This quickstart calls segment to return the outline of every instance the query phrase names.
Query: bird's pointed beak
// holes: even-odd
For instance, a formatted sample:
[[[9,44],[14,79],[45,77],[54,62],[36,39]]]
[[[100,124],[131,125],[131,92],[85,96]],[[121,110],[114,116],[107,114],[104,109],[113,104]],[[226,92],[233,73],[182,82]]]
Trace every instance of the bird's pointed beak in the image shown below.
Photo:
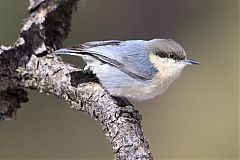
[[[192,59],[186,59],[182,61],[185,63],[191,65],[195,64],[199,65],[201,63],[197,61]]]

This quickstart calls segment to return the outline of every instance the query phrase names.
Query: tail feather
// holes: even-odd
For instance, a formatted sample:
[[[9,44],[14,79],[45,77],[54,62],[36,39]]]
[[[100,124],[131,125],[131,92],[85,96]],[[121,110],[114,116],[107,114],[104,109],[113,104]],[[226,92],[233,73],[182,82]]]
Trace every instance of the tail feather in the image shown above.
[[[63,55],[61,54],[69,55],[73,55],[80,54],[80,51],[74,50],[64,48],[62,49],[56,50],[54,53],[58,55]]]

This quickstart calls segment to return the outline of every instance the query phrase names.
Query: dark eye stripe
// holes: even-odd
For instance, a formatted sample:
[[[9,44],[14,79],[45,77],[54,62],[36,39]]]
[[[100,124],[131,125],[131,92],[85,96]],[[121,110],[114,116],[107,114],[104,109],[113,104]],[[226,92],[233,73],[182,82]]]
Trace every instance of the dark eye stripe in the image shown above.
[[[182,55],[175,54],[174,52],[168,52],[170,53],[161,51],[160,52],[156,52],[156,55],[163,58],[171,58],[175,60],[182,60],[186,58]]]
[[[168,58],[168,53],[164,52],[156,52],[156,55],[163,58]]]

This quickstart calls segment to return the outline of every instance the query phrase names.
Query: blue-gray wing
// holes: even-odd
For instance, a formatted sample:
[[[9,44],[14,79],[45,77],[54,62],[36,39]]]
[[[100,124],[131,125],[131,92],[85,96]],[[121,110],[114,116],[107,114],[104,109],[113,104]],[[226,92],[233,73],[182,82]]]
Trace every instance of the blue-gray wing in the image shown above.
[[[72,46],[70,49],[80,51],[79,54],[88,54],[95,57],[96,58],[103,62],[116,67],[121,71],[136,79],[144,80],[148,80],[152,79],[152,78],[157,71],[157,70],[149,60],[149,55],[145,49],[145,45],[146,41],[141,40],[137,40],[121,41],[111,40],[113,41],[105,41],[89,42],[79,45]]]

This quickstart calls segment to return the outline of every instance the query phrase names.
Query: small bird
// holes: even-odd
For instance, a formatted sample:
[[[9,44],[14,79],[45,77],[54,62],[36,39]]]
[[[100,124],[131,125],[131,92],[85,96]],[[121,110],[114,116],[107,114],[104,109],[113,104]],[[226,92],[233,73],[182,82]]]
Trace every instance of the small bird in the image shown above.
[[[187,59],[186,54],[182,46],[173,40],[169,39],[153,39],[151,40],[133,40],[121,41],[117,40],[103,41],[88,42],[61,49],[55,51],[55,54],[64,54],[82,57],[82,58],[96,75],[102,85],[112,96],[128,98],[133,100],[140,101],[151,99],[158,95],[163,94],[169,86],[179,76],[186,65],[193,64],[200,64],[199,62],[191,59]]]

